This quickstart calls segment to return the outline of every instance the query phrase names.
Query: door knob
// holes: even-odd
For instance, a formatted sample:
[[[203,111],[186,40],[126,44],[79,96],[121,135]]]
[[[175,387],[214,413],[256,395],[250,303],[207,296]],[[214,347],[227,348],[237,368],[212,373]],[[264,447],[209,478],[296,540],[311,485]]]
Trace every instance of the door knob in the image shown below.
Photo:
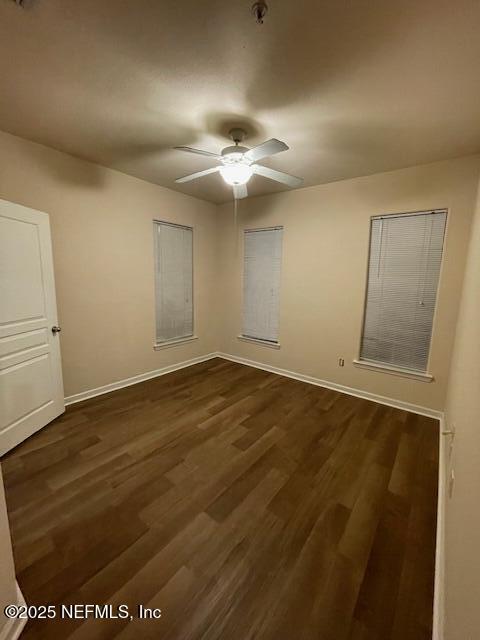
[[[61,332],[61,327],[59,326],[52,326],[51,330],[53,334],[57,334],[57,333]]]

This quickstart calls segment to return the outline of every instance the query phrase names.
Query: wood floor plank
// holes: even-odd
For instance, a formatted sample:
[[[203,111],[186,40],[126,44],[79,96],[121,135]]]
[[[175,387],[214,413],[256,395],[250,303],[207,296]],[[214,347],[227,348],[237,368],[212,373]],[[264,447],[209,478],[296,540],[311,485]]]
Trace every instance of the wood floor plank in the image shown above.
[[[427,418],[217,358],[179,371],[71,406],[66,413],[4,457],[2,463],[19,585],[30,604],[128,604],[135,615],[139,604],[163,610],[160,620],[30,620],[22,636],[25,640],[84,639],[237,640],[422,640],[431,639],[435,550],[438,459],[438,422]]]

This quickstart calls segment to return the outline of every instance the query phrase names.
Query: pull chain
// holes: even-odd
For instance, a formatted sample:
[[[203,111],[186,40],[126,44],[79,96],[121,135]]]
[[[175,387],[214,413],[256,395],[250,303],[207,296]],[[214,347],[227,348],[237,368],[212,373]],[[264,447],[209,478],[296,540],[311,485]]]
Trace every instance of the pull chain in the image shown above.
[[[235,255],[238,255],[238,202],[237,198],[234,197],[234,226],[235,248]]]

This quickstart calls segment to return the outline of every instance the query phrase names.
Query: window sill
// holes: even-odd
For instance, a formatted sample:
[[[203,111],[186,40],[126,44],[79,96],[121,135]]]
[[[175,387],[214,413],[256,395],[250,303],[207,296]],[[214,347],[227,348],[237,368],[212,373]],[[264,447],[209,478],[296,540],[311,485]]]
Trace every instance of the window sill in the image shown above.
[[[238,335],[237,338],[238,340],[255,344],[268,347],[274,349],[280,349],[280,343],[246,336]]]
[[[431,374],[419,372],[416,371],[370,361],[358,360],[356,359],[352,361],[356,367],[367,369],[408,378],[424,382],[430,382],[434,379]]]
[[[162,342],[158,342],[153,345],[154,350],[160,350],[171,347],[176,346],[196,340],[199,337],[194,335],[195,336],[188,336],[176,339],[168,340]]]

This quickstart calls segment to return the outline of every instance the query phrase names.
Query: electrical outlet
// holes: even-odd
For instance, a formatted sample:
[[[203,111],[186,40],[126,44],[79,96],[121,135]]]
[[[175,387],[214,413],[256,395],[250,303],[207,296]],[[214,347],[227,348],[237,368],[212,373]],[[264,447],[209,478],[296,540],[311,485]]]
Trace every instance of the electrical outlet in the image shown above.
[[[339,358],[338,363],[340,367],[343,367],[344,365],[344,360],[343,358]]]

